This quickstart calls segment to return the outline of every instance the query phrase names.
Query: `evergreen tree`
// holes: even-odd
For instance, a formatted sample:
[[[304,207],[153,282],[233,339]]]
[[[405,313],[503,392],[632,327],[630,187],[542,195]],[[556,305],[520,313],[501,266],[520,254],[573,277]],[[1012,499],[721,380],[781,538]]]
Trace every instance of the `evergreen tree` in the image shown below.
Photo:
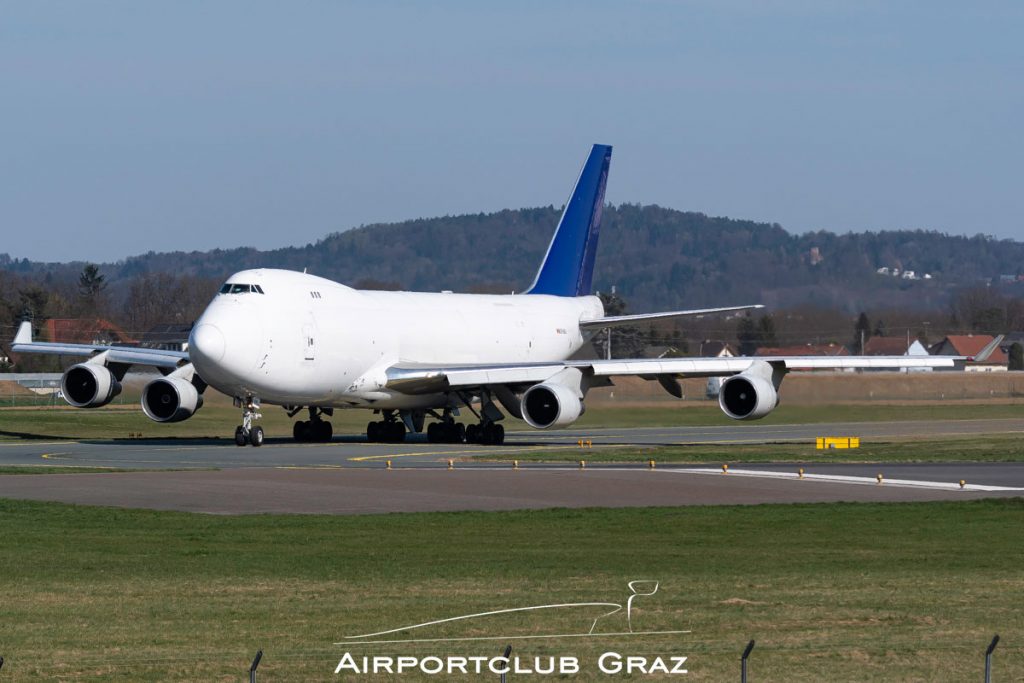
[[[853,346],[859,355],[864,353],[864,346],[871,336],[871,326],[870,321],[865,312],[861,312],[858,317],[855,327]]]
[[[1017,342],[1014,342],[1010,347],[1008,357],[1009,355],[1008,370],[1015,371],[1019,371],[1024,370],[1024,346]]]
[[[748,313],[740,319],[737,325],[737,331],[738,350],[741,356],[752,356],[757,351],[759,336],[755,324],[749,313]]]
[[[96,316],[101,308],[104,292],[108,286],[104,275],[100,274],[98,266],[90,263],[84,267],[78,281],[79,296],[82,301],[82,314]]]
[[[758,325],[759,346],[775,347],[779,346],[773,317],[770,315],[765,315],[760,318]]]

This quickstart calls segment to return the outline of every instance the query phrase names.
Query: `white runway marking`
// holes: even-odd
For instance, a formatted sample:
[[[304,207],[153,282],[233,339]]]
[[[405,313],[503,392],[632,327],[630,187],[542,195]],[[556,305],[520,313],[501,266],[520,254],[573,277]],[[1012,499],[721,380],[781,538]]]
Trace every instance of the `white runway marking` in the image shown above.
[[[957,491],[992,492],[1009,492],[1024,491],[1024,488],[1007,487],[966,483],[962,488],[958,483],[883,478],[881,484],[873,477],[804,473],[803,480],[865,485],[931,489]],[[727,474],[718,468],[664,468],[659,471],[677,473],[767,478],[794,480],[800,481],[800,476],[797,472],[783,471],[729,469]]]

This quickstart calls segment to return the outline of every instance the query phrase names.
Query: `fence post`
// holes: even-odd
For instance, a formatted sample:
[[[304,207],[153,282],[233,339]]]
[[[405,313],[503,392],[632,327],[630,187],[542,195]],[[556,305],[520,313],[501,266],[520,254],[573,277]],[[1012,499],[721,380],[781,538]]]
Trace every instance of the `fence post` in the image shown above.
[[[508,661],[512,650],[512,646],[508,645],[504,650],[503,657]],[[500,683],[506,683],[507,678],[507,672],[500,673]],[[507,661],[505,669],[509,668],[510,665]]]
[[[1000,639],[997,633],[993,638],[986,651],[985,656],[985,683],[991,683],[991,665],[992,655]]]
[[[250,683],[256,683],[256,672],[259,665],[261,661],[263,654],[262,648],[257,653],[252,663],[249,671],[250,677]]]
[[[755,640],[751,639],[747,645],[741,657],[741,683],[747,683],[747,661],[755,645]]]

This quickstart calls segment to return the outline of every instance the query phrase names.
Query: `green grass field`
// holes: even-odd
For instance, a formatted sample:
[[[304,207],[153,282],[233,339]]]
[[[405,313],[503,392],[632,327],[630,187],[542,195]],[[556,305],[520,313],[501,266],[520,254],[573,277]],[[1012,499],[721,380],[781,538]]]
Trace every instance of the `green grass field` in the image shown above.
[[[860,504],[390,515],[356,517],[278,516],[226,517],[0,501],[3,547],[0,559],[0,656],[6,657],[2,680],[241,680],[256,649],[264,648],[263,681],[330,680],[343,648],[331,645],[345,636],[462,614],[528,605],[586,601],[625,601],[628,580],[660,580],[659,594],[637,600],[635,630],[690,629],[691,635],[552,640],[509,640],[521,656],[569,654],[580,657],[585,671],[577,680],[596,680],[595,659],[602,652],[688,655],[691,680],[721,681],[738,679],[738,656],[747,639],[756,638],[752,681],[980,680],[984,646],[996,631],[1004,638],[996,654],[996,681],[1024,679],[1024,500],[926,504]],[[569,612],[463,623],[419,635],[438,637],[586,632],[594,615]],[[506,644],[498,642],[361,646],[346,648],[354,654],[493,654]],[[599,624],[603,633],[627,629],[621,614]]]

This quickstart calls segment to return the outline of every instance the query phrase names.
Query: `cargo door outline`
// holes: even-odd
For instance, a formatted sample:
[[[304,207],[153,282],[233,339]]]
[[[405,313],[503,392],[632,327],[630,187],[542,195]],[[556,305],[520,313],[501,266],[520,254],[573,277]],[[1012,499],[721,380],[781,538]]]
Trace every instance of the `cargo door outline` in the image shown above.
[[[311,362],[315,361],[316,353],[316,337],[317,333],[315,323],[310,319],[302,325],[303,345],[303,360],[307,362]]]

